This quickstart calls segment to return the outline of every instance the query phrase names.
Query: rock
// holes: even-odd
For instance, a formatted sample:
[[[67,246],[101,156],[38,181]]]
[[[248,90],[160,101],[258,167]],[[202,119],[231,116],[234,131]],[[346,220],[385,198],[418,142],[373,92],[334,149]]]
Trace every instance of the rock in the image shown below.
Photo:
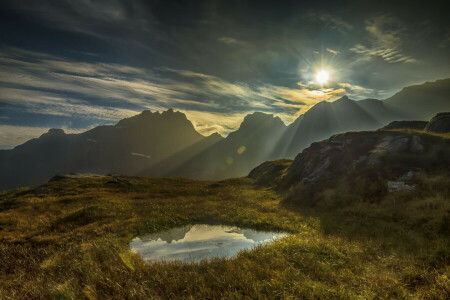
[[[375,165],[379,162],[379,158],[380,154],[386,154],[384,153],[371,153],[365,161],[367,166],[371,166]]]
[[[364,163],[368,158],[368,156],[366,155],[362,155],[360,156],[355,160],[354,161],[355,165],[356,164]]]
[[[377,144],[374,150],[372,150],[372,153],[377,155],[379,156],[383,156],[387,154],[395,154],[400,153],[405,151],[409,148],[409,144],[410,138],[405,136],[385,136],[381,142]]]
[[[409,171],[398,178],[399,181],[407,181],[412,180],[414,176],[414,172],[413,171]]]
[[[315,167],[313,172],[305,176],[305,182],[308,183],[312,183],[320,179],[322,179],[326,176],[327,170],[331,165],[331,162],[329,157],[327,157],[327,158],[323,160],[316,166]]]
[[[414,190],[415,188],[415,186],[413,185],[409,185],[404,182],[400,181],[388,181],[388,192],[394,192],[402,190]]]
[[[440,133],[449,133],[450,131],[450,112],[442,112],[444,113],[439,113],[434,117],[432,118],[425,128],[426,133],[427,132]]]
[[[421,142],[422,142],[420,137],[418,136],[413,136],[411,140],[411,144],[409,150],[414,153],[423,153],[425,149]]]

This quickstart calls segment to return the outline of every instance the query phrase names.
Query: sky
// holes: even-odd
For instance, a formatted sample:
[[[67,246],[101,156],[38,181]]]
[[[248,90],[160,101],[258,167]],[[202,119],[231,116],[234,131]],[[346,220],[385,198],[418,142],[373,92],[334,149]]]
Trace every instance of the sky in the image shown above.
[[[69,133],[81,132],[99,125],[112,124],[123,118],[135,115],[144,110],[161,111],[171,108],[184,112],[199,132],[206,135],[219,131],[223,136],[238,128],[245,115],[257,111],[278,115],[287,125],[319,101],[332,101],[346,95],[355,100],[368,98],[385,99],[406,86],[450,77],[450,23],[444,1],[232,1],[221,1],[65,0],[0,0],[0,149],[11,148],[45,132],[50,128],[62,128]],[[327,82],[319,84],[316,74],[325,70],[330,78]]]

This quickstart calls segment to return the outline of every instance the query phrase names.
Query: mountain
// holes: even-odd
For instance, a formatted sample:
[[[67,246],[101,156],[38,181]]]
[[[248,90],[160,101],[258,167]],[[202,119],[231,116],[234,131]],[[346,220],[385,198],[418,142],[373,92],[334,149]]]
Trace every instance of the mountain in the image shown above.
[[[179,166],[185,165],[195,157],[212,147],[216,144],[224,139],[219,133],[214,133],[209,136],[190,146],[166,158],[146,169],[138,173],[138,175],[143,176],[177,176],[177,171],[175,171],[181,167]]]
[[[373,130],[381,127],[394,120],[402,119],[401,114],[387,108],[383,101],[372,99],[357,101],[351,100],[346,95],[341,98],[333,102],[320,102],[309,110],[297,120],[290,125],[282,138],[282,142],[285,146],[283,156],[290,158],[313,142],[319,141],[329,137],[334,134],[350,131],[354,131]]]
[[[384,102],[389,109],[397,111],[401,113],[404,119],[411,120],[428,120],[439,112],[450,111],[450,78],[446,79],[440,80],[433,82],[427,82],[423,84],[410,86],[406,87],[399,92],[384,101]]]
[[[218,141],[200,153],[176,167],[167,172],[159,173],[165,176],[185,177],[199,179],[212,180],[245,175],[256,165],[269,158],[274,159],[279,157],[275,150],[281,136],[286,129],[285,125],[279,117],[274,117],[273,115],[256,112],[245,117],[238,130],[229,134],[225,139]],[[158,174],[154,166],[138,174],[145,176]]]
[[[127,174],[131,175],[177,153],[203,141],[205,137],[198,133],[184,114],[170,110],[161,113],[157,112],[144,111],[139,115],[119,121],[115,126],[100,126],[80,134],[66,134],[60,129],[51,129],[40,137],[29,141],[10,150],[4,150],[0,152],[0,189],[4,189],[37,184],[45,182],[58,173],[65,173],[76,172],[101,174],[114,173]]]
[[[428,120],[437,113],[450,110],[450,79],[446,79],[408,87],[385,100],[368,99],[357,101],[352,100],[345,96],[333,102],[321,102],[317,104],[289,125],[281,140],[280,150],[283,157],[290,158],[294,157],[297,153],[311,144],[329,137],[334,134],[355,131],[374,130],[397,120]]]

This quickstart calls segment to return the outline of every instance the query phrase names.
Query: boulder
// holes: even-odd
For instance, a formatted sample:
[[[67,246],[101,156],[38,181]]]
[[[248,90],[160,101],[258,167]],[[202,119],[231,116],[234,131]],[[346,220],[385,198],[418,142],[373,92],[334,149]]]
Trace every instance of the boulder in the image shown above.
[[[426,133],[427,132],[440,133],[449,133],[450,131],[450,112],[442,112],[444,113],[439,113],[430,120],[430,121],[425,128]]]
[[[407,181],[412,180],[414,176],[414,172],[412,171],[410,171],[402,175],[397,179],[400,181]]]
[[[413,185],[409,185],[404,182],[400,181],[388,181],[388,192],[394,192],[402,190],[414,190],[415,188],[415,186]]]

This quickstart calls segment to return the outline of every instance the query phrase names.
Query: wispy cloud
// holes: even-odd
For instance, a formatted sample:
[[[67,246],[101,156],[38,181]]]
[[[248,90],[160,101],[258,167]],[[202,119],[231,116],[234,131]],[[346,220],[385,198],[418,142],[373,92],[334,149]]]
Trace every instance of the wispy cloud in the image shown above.
[[[406,26],[402,24],[399,20],[388,14],[382,14],[374,17],[366,21],[366,25],[365,29],[368,34],[369,47],[362,44],[357,44],[349,50],[362,55],[368,60],[377,57],[389,63],[416,63],[418,60],[410,56],[403,54],[402,47],[402,36],[407,30]]]
[[[340,17],[339,16],[328,13],[310,10],[306,15],[310,20],[310,21],[317,22],[322,22],[324,23],[333,29],[334,29],[342,33],[346,33],[352,30],[353,30],[353,26],[347,22],[345,21]]]
[[[366,88],[358,85],[347,83],[338,83],[338,85],[344,89],[350,97],[357,100],[366,98],[375,94],[378,94],[379,91],[375,91],[374,89]]]
[[[327,47],[326,51],[331,53],[335,55],[338,55],[339,53],[339,51],[328,48]]]
[[[221,37],[217,39],[219,40],[218,41],[225,44],[232,45],[242,45],[247,44],[243,41],[241,41],[234,38],[228,37]]]

